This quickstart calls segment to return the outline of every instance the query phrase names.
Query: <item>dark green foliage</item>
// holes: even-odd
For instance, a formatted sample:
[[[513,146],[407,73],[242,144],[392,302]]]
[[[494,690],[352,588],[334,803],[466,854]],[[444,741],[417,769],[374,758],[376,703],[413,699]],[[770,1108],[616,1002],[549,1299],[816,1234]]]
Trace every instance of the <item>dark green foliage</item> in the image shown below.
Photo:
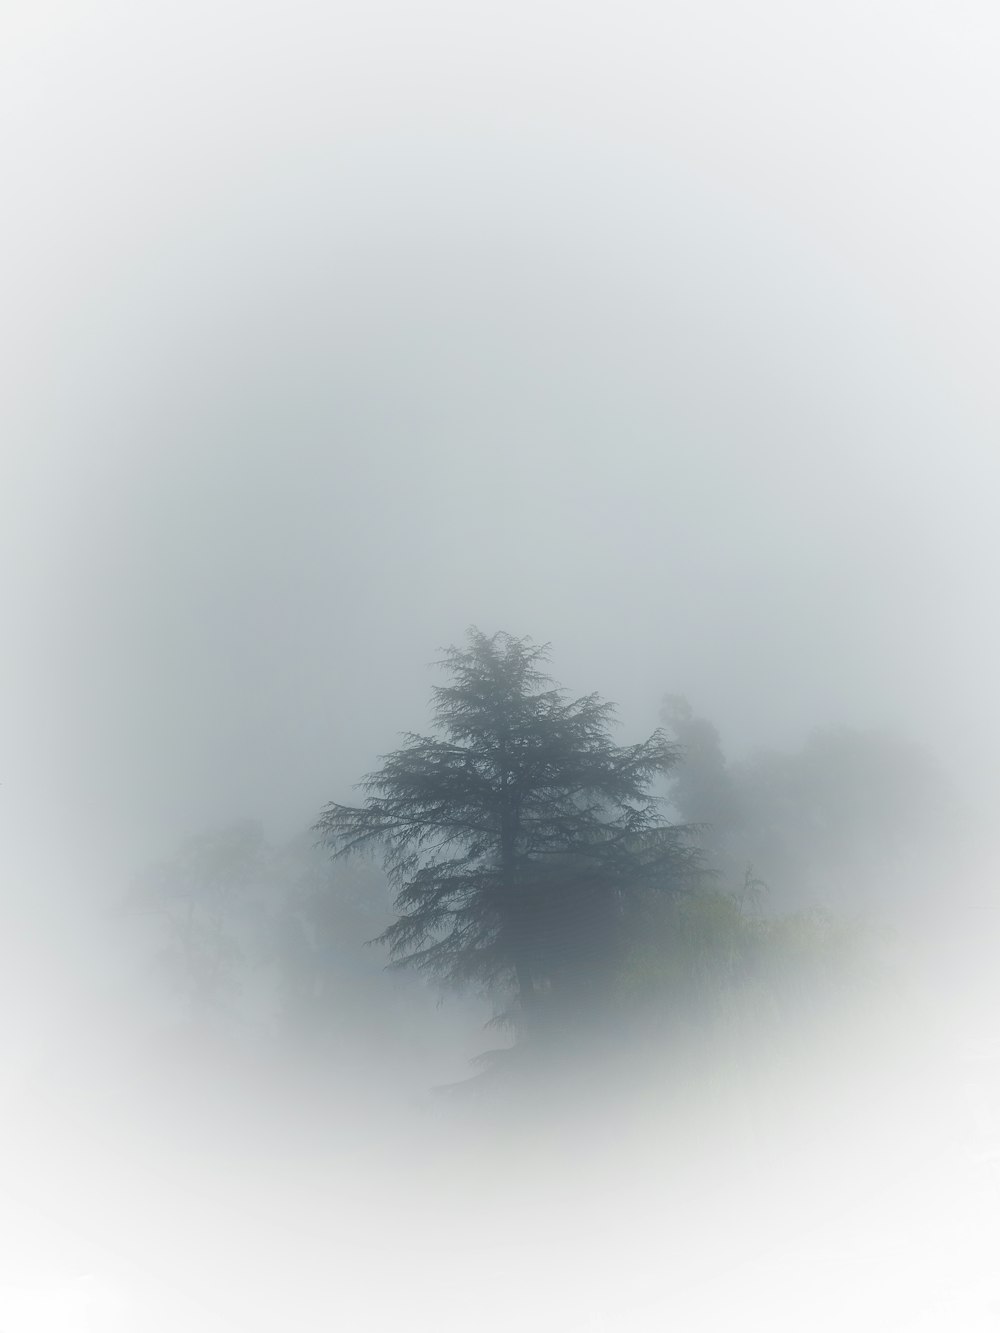
[[[593,694],[571,700],[542,670],[547,648],[502,633],[489,637],[473,628],[464,647],[449,649],[442,663],[451,680],[433,691],[435,736],[409,735],[361,785],[367,797],[361,808],[327,805],[316,827],[337,856],[379,845],[395,895],[396,920],[379,936],[396,964],[420,967],[448,983],[516,993],[521,1026],[535,1027],[605,991],[651,896],[674,893],[689,882],[697,866],[685,829],[665,824],[650,785],[676,762],[676,751],[659,731],[637,745],[618,746],[610,736],[614,708]]]
[[[863,920],[843,917],[818,908],[776,915],[766,913],[753,902],[755,886],[763,888],[748,868],[746,878],[751,894],[707,888],[660,904],[644,935],[635,938],[614,996],[620,1024],[634,1034],[651,1070],[667,1055],[673,1074],[682,1077],[681,1068],[713,1082],[719,1070],[755,1070],[755,1078],[806,1065],[818,1048],[861,1023],[867,1031],[870,1019],[892,992],[892,968],[885,951],[886,934]]]

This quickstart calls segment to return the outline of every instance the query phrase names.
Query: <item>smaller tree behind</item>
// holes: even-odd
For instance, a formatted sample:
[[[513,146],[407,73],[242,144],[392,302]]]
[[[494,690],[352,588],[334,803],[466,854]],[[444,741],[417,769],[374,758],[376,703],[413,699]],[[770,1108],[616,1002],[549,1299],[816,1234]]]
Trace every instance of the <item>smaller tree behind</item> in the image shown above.
[[[244,821],[187,838],[172,858],[149,867],[134,880],[124,908],[130,913],[157,918],[163,931],[159,958],[172,987],[192,1017],[200,1019],[223,1012],[232,996],[239,990],[248,941],[264,916],[272,876],[273,854],[257,821]]]

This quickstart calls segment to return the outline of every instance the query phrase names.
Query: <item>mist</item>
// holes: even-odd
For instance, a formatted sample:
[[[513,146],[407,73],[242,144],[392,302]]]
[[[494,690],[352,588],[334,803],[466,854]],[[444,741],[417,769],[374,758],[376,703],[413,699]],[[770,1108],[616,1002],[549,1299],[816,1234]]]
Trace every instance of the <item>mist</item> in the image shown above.
[[[0,1319],[17,1328],[476,1327],[727,1327],[737,1308],[749,1327],[988,1327],[1000,1300],[983,1240],[996,1228],[996,838],[999,637],[990,608],[997,557],[995,143],[997,20],[980,6],[875,3],[807,13],[784,3],[616,6],[176,5],[42,3],[8,5],[0,22],[4,134],[2,585],[6,635],[0,673],[4,1178]],[[674,1019],[705,984],[678,952],[679,1000],[656,952],[628,975],[653,987],[612,1053],[587,1041],[559,1069],[495,1093],[452,1096],[486,1048],[519,1044],[487,1027],[504,997],[383,969],[395,901],[377,860],[345,870],[309,832],[329,801],[348,805],[404,733],[428,733],[442,655],[474,626],[550,644],[550,672],[575,698],[595,691],[617,705],[617,741],[636,745],[672,716],[681,754],[664,791],[674,818],[701,826],[709,907],[675,929],[758,968],[727,1010]],[[218,941],[218,1020],[198,1019],[178,902]]]

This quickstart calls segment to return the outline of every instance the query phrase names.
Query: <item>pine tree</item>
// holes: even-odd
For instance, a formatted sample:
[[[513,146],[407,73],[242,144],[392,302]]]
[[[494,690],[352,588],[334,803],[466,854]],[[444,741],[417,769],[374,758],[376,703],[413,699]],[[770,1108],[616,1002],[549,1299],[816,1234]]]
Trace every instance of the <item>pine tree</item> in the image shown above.
[[[377,940],[388,947],[394,965],[419,967],[443,980],[515,997],[516,1026],[529,1034],[604,993],[629,939],[656,895],[680,891],[698,864],[684,828],[663,823],[653,781],[677,762],[677,752],[658,731],[640,744],[618,746],[610,736],[615,709],[594,694],[571,700],[542,670],[549,648],[502,633],[489,636],[471,628],[465,648],[451,647],[442,662],[450,682],[433,690],[434,737],[406,733],[401,749],[382,757],[382,766],[359,784],[367,797],[360,808],[329,804],[315,827],[337,856],[380,845],[395,896],[396,919]]]

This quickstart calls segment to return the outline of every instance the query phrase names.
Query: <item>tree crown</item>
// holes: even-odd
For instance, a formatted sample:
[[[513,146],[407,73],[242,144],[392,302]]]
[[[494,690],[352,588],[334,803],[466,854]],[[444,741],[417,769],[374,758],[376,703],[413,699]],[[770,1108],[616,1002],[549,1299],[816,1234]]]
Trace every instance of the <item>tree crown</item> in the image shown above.
[[[450,679],[433,690],[434,737],[405,733],[402,748],[382,757],[382,766],[361,782],[366,799],[361,807],[328,804],[315,828],[337,856],[373,845],[381,846],[396,895],[397,920],[380,937],[396,963],[420,966],[451,982],[476,981],[488,985],[516,980],[523,1004],[575,964],[594,956],[614,936],[614,923],[646,890],[676,887],[695,861],[680,829],[663,824],[651,785],[655,776],[673,766],[678,754],[659,730],[640,744],[618,746],[611,738],[614,707],[593,694],[571,699],[542,669],[549,647],[503,633],[490,636],[471,628],[464,647],[450,647],[441,662]]]

